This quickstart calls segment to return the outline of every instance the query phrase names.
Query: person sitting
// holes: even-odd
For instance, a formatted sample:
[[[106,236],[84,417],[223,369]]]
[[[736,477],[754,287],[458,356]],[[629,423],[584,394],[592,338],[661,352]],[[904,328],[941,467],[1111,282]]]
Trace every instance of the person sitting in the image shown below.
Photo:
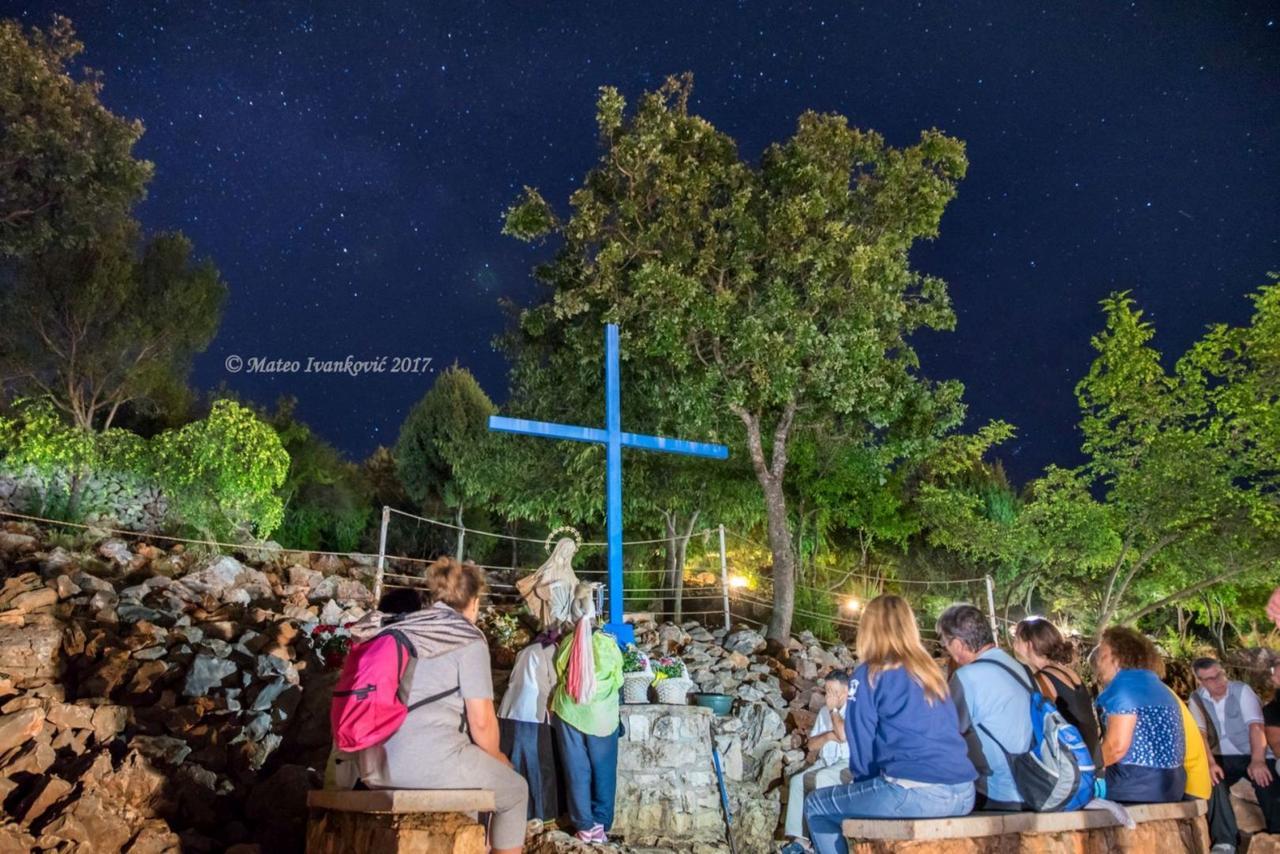
[[[427,566],[427,583],[435,604],[395,621],[395,627],[413,644],[416,653],[407,704],[411,708],[401,725],[385,742],[358,752],[357,759],[361,781],[371,788],[416,789],[486,789],[494,792],[495,810],[489,831],[494,854],[518,854],[525,840],[528,786],[499,749],[499,729],[494,707],[489,652],[484,634],[475,626],[485,583],[481,568],[446,557]]]
[[[840,784],[849,767],[849,751],[843,718],[844,711],[848,696],[849,674],[841,670],[833,670],[824,677],[825,706],[819,711],[809,734],[808,751],[805,768],[790,777],[784,825],[784,834],[792,840],[783,850],[783,854],[797,854],[808,849],[807,836],[804,826],[804,803],[806,794],[820,788]]]
[[[424,607],[423,590],[411,587],[397,587],[386,591],[380,598],[376,608],[351,627],[354,641],[364,640],[374,635],[386,624],[407,614],[415,613]],[[337,749],[336,744],[331,747],[329,759],[325,771],[325,789],[351,790],[360,784],[357,756]]]
[[[1259,805],[1270,826],[1280,826],[1280,795],[1272,766],[1268,761],[1268,749],[1262,704],[1252,689],[1244,683],[1228,679],[1220,662],[1210,656],[1194,660],[1192,667],[1199,687],[1189,697],[1190,710],[1211,758],[1210,772],[1214,785],[1209,804],[1208,820],[1214,851],[1234,851],[1238,843],[1239,832],[1231,802],[1230,787],[1247,776],[1252,783]]]
[[[555,628],[541,633],[516,656],[508,685],[498,712],[501,751],[510,758],[514,768],[529,784],[528,819],[541,821],[553,821],[559,816],[563,783],[559,769],[548,712],[550,698],[557,681],[555,662],[556,647],[562,633]]]
[[[595,615],[592,584],[581,583],[574,594],[573,613],[578,621],[574,633],[561,642],[555,661],[558,680],[552,696],[553,729],[564,769],[569,818],[581,842],[607,843],[613,820],[616,789],[618,742],[621,729],[619,690],[623,680],[621,651],[614,637],[591,627]]]
[[[845,854],[848,849],[841,823],[848,818],[930,818],[966,815],[974,806],[976,772],[960,732],[956,708],[949,700],[946,679],[921,642],[914,615],[904,598],[883,594],[869,602],[861,617],[857,639],[858,666],[850,679],[845,724],[853,783],[817,789],[805,799],[805,814],[816,850],[822,854]]]
[[[957,604],[945,609],[936,623],[941,644],[957,667],[950,681],[950,694],[958,712],[960,729],[969,748],[969,757],[977,769],[977,808],[989,810],[1023,810],[1024,804],[1007,757],[1029,750],[1033,736],[1027,691],[1032,684],[1031,675],[1012,656],[997,647],[990,622],[978,608],[970,604]]]
[[[1091,754],[1095,768],[1102,769],[1099,731],[1092,694],[1074,668],[1075,650],[1052,622],[1039,616],[1021,620],[1013,629],[1011,645],[1016,658],[1031,668],[1042,695],[1053,703],[1066,721],[1076,727]]]
[[[1130,628],[1114,626],[1104,630],[1094,656],[1095,674],[1103,689],[1097,700],[1100,720],[1103,726],[1102,751],[1105,768],[1106,798],[1122,803],[1155,803],[1180,801],[1186,792],[1185,745],[1186,741],[1178,699],[1150,668],[1156,653],[1154,646],[1145,636]]]

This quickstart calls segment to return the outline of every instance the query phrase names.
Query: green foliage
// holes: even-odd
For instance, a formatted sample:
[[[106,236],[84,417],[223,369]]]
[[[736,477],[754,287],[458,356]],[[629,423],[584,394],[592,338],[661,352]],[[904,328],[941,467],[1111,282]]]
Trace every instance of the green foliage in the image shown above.
[[[373,518],[372,490],[359,467],[344,459],[338,451],[315,435],[310,428],[295,418],[296,399],[286,398],[279,402],[271,421],[290,460],[289,470],[281,490],[284,507],[283,521],[274,538],[286,547],[309,550],[351,551],[360,547],[362,537]]]
[[[839,615],[839,609],[834,595],[809,587],[799,587],[796,592],[796,612],[793,622],[793,628],[795,632],[809,631],[820,640],[832,642],[838,639],[836,628],[834,621]]]
[[[917,454],[961,417],[958,384],[931,384],[916,376],[918,362],[908,336],[922,328],[947,329],[955,322],[943,281],[912,270],[908,254],[916,241],[936,236],[942,212],[967,168],[962,142],[928,130],[914,147],[892,149],[879,134],[851,128],[842,116],[804,113],[792,138],[769,147],[756,166],[742,159],[733,140],[687,110],[692,81],[686,76],[645,95],[630,115],[616,90],[601,90],[597,117],[605,151],[570,199],[572,215],[561,222],[538,193],[529,189],[507,213],[506,231],[528,241],[554,232],[561,240],[560,253],[537,273],[550,292],[546,301],[519,312],[518,326],[503,342],[513,356],[515,404],[535,406],[564,389],[599,387],[600,323],[615,322],[621,326],[624,386],[631,406],[638,399],[651,429],[720,441],[732,435],[752,466],[769,515],[776,605],[769,635],[780,638],[789,633],[795,559],[783,487],[791,429],[840,421],[841,432],[872,445],[894,431],[904,455]]]
[[[83,50],[68,19],[56,15],[47,31],[34,28],[26,34],[17,20],[0,20],[0,183],[0,256],[22,256],[56,246],[79,249],[92,243],[104,224],[120,218],[142,195],[154,169],[150,163],[133,157],[132,148],[143,132],[142,124],[115,116],[100,103],[101,78],[90,69],[73,75],[73,61]]]
[[[237,541],[271,536],[283,518],[283,503],[278,493],[289,472],[290,461],[277,432],[249,409],[229,400],[216,400],[207,418],[157,436],[152,442],[157,477],[184,525],[214,539]]]
[[[145,413],[153,413],[162,405],[185,407],[187,378],[193,356],[206,348],[217,330],[227,289],[210,261],[193,261],[191,243],[180,234],[157,234],[140,247],[136,225],[124,220],[87,245],[72,249],[54,248],[29,258],[19,266],[15,283],[0,296],[0,315],[12,321],[0,327],[0,370],[18,390],[45,395],[78,426],[89,429],[110,427],[121,407],[129,404]]]

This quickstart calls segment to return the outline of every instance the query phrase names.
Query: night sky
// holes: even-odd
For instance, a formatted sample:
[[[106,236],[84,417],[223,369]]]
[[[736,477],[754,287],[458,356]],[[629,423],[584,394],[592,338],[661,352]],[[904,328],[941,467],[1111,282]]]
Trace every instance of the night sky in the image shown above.
[[[971,172],[942,222],[942,238],[915,254],[919,268],[948,279],[958,313],[958,331],[918,339],[928,376],[962,379],[972,421],[1005,417],[1021,432],[1001,455],[1020,481],[1050,463],[1079,461],[1073,386],[1087,368],[1100,299],[1113,289],[1131,288],[1158,325],[1162,350],[1180,353],[1210,321],[1245,322],[1250,310],[1243,297],[1280,266],[1280,6],[1229,2],[947,3],[620,2],[180,3],[6,3],[0,11],[43,26],[55,10],[71,17],[87,46],[86,62],[104,71],[106,105],[147,125],[137,152],[157,165],[140,217],[148,229],[182,229],[219,266],[232,291],[219,336],[197,363],[193,381],[205,389],[223,382],[263,404],[286,392],[299,396],[301,417],[355,459],[393,440],[406,410],[429,386],[433,375],[232,374],[224,366],[231,355],[299,360],[416,356],[469,367],[496,401],[505,397],[505,363],[488,343],[504,322],[497,298],[531,299],[531,249],[499,234],[501,214],[523,184],[536,185],[559,207],[597,156],[592,109],[598,85],[615,84],[632,100],[671,73],[695,72],[694,110],[737,139],[747,158],[790,133],[805,108],[838,112],[904,146],[933,125],[967,142]]]

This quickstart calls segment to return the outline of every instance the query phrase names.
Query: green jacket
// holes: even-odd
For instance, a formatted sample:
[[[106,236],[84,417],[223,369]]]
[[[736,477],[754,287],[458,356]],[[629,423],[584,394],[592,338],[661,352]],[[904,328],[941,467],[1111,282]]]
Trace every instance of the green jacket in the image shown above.
[[[614,637],[597,630],[592,633],[592,645],[597,685],[592,700],[581,704],[574,701],[567,691],[567,669],[574,638],[572,633],[562,640],[555,658],[557,682],[551,703],[551,710],[561,720],[583,733],[596,736],[609,736],[617,731],[619,724],[619,689],[623,681],[623,659],[621,651]]]

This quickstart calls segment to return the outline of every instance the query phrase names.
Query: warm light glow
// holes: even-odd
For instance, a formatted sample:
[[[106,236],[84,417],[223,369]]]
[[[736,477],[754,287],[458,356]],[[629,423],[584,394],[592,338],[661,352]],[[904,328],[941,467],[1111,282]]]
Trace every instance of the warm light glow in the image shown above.
[[[750,582],[746,577],[739,575],[730,576],[730,586],[736,588],[744,588],[749,586]]]
[[[859,611],[861,603],[857,598],[848,598],[843,604],[844,609],[849,612],[855,612]]]

